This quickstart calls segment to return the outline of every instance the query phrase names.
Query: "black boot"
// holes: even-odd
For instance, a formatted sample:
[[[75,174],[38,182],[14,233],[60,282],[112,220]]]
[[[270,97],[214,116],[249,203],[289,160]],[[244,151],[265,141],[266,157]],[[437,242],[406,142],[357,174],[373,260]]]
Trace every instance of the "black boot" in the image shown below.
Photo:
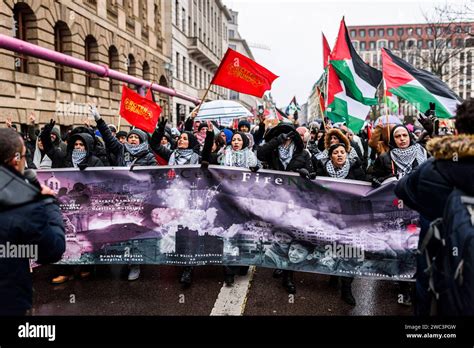
[[[284,271],[280,269],[275,269],[273,272],[273,278],[281,278],[283,274]]]
[[[283,281],[282,283],[283,285],[286,289],[289,294],[295,294],[296,292],[296,287],[293,281],[293,271],[283,271]]]
[[[345,277],[341,277],[341,298],[348,304],[352,306],[356,306],[356,301],[352,293],[351,285],[353,278]]]
[[[224,281],[227,287],[228,286],[232,286],[234,282],[234,276],[236,268],[237,267],[228,266],[224,266]]]
[[[329,286],[332,288],[337,289],[338,287],[339,281],[339,277],[337,276],[331,275],[329,281]]]
[[[192,279],[193,267],[189,266],[185,266],[180,278],[180,283],[182,284],[183,288],[187,288],[190,287],[192,283]]]

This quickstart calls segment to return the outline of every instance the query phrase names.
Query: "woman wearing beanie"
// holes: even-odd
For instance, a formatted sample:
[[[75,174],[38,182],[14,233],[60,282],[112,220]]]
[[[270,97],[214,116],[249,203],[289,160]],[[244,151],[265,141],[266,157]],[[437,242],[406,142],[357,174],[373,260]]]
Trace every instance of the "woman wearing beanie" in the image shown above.
[[[427,160],[427,152],[421,145],[415,142],[408,129],[403,125],[395,125],[391,131],[389,144],[390,150],[384,153],[377,158],[373,167],[373,180],[374,186],[380,186],[381,183],[388,178],[393,176],[400,178],[410,173],[418,166],[422,163]]]
[[[309,152],[305,151],[302,139],[292,125],[284,124],[280,124],[269,131],[265,137],[265,143],[257,148],[257,158],[261,161],[266,163],[270,169],[282,171],[298,172],[302,177],[311,178],[315,176]],[[276,278],[283,276],[283,286],[287,289],[288,293],[292,294],[296,293],[296,287],[293,281],[293,271],[284,271],[276,269],[273,274]]]
[[[90,106],[90,111],[97,124],[97,127],[104,141],[107,152],[111,153],[113,156],[117,166],[125,167],[144,166],[156,166],[157,164],[155,157],[150,148],[148,142],[148,134],[139,129],[133,129],[128,133],[126,142],[122,144],[112,133],[107,125],[100,115],[95,107]],[[128,280],[132,281],[138,279],[140,274],[140,265],[131,265],[129,268]]]
[[[357,158],[350,159],[347,150],[347,144],[338,143],[330,146],[328,152],[329,158],[322,161],[318,168],[317,172],[318,176],[322,176],[343,179],[361,180],[366,182],[367,178],[362,168],[360,160]],[[353,279],[352,277],[344,277],[330,276],[330,283],[333,287],[337,287],[337,283],[341,280],[341,298],[347,303],[354,306],[356,302],[353,296],[351,286]]]
[[[185,131],[181,133],[178,139],[176,149],[173,150],[161,144],[161,140],[165,133],[167,119],[163,119],[158,122],[158,126],[153,135],[151,145],[154,152],[166,161],[168,165],[194,165],[200,163],[200,145],[197,139],[191,131]],[[193,266],[184,266],[180,278],[180,282],[184,288],[191,286],[192,282]]]

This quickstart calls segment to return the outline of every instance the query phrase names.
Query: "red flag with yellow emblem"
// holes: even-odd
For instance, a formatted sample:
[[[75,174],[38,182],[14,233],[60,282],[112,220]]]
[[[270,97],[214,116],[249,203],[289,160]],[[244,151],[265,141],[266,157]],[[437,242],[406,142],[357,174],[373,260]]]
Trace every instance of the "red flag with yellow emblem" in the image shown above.
[[[132,125],[138,128],[153,134],[162,110],[160,106],[153,101],[143,97],[127,87],[123,84],[122,93],[122,97],[120,109],[120,115],[128,121]]]

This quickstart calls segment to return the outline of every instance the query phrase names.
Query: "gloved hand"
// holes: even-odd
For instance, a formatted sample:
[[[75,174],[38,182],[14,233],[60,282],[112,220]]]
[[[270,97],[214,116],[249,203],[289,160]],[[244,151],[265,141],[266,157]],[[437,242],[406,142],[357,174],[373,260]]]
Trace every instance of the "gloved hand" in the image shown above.
[[[163,131],[164,132],[168,119],[166,118],[160,118],[159,122],[158,123],[158,129]]]
[[[433,116],[435,116],[435,109],[436,105],[437,104],[429,102],[429,109],[427,111],[426,110],[424,115],[428,117]]]
[[[201,169],[208,169],[209,165],[209,162],[205,161],[202,161],[201,164]]]
[[[256,173],[259,169],[259,167],[257,166],[253,167],[248,168],[253,172]]]
[[[288,133],[284,133],[280,134],[277,138],[278,143],[281,144],[282,144],[288,140],[293,138],[295,134],[295,132],[290,132]]]
[[[298,171],[301,177],[303,178],[310,179],[310,175],[309,171],[305,168],[301,168],[299,169],[298,170]]]
[[[381,186],[382,185],[382,181],[381,181],[377,178],[373,178],[372,181],[372,186],[373,188],[377,188]]]
[[[96,122],[100,120],[101,118],[101,117],[95,105],[90,105],[89,103],[89,109],[90,113],[93,117]]]
[[[44,126],[43,132],[47,133],[45,134],[50,134],[55,125],[55,121],[52,119],[50,119],[50,122]]]

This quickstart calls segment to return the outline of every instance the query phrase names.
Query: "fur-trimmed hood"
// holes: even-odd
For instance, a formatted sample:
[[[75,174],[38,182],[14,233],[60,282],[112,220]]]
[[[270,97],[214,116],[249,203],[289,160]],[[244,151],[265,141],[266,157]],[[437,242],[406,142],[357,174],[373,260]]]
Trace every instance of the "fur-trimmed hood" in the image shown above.
[[[336,136],[340,141],[340,143],[344,144],[347,152],[349,153],[351,148],[349,139],[342,133],[342,131],[336,128],[332,128],[325,134],[324,141],[325,149],[329,149],[330,145],[330,139],[332,135]]]
[[[474,158],[474,135],[461,134],[459,135],[446,136],[432,139],[427,143],[426,148],[435,159],[444,160],[452,160],[456,158],[456,157],[460,159],[471,157]]]

